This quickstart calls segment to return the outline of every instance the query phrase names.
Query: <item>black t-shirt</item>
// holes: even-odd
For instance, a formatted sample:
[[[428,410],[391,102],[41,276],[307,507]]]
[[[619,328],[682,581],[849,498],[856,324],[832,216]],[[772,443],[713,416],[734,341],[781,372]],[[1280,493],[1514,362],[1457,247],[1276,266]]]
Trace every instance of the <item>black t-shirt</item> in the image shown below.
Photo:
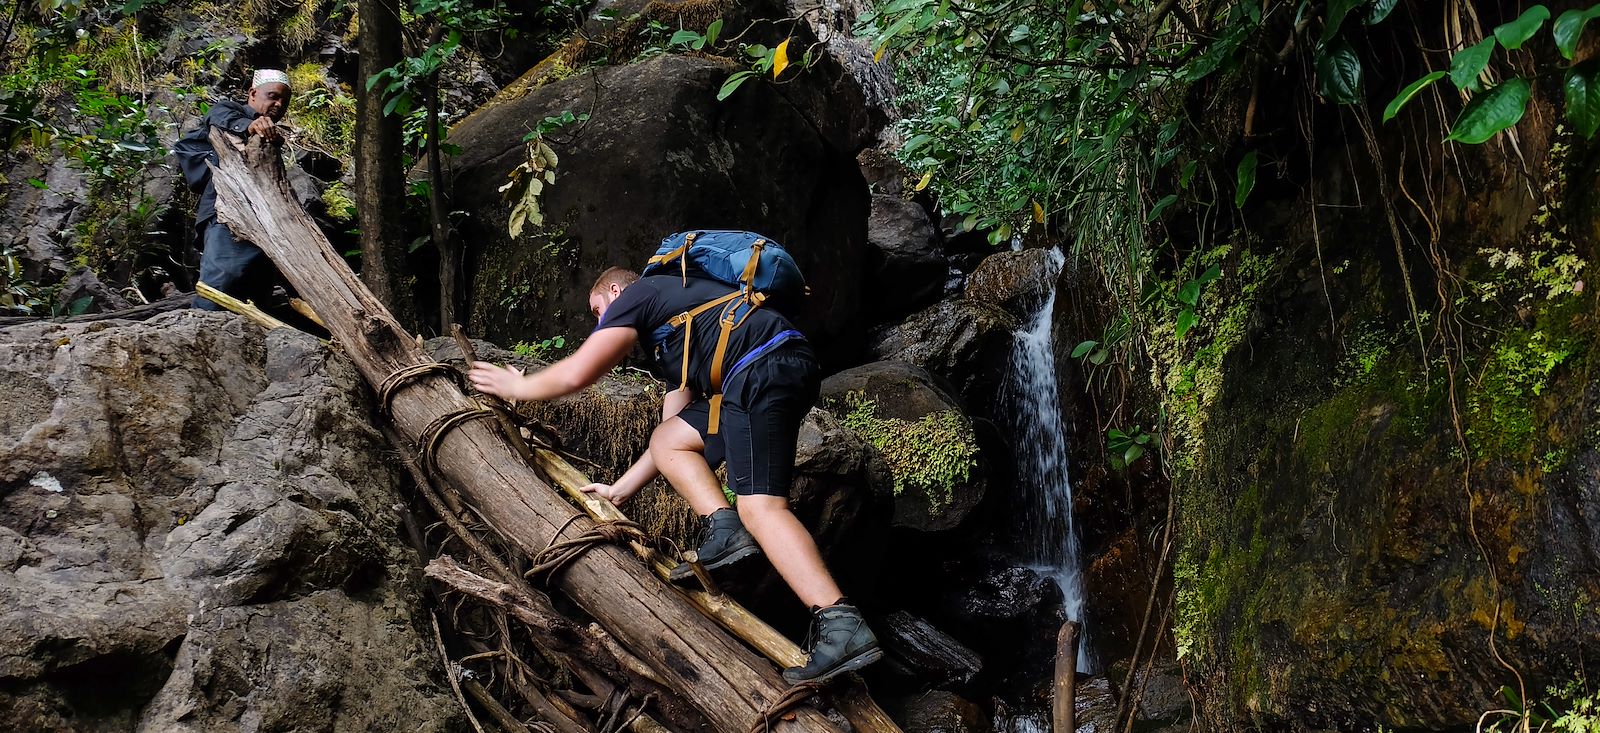
[[[626,288],[607,308],[596,330],[614,327],[635,328],[654,375],[675,387],[682,382],[684,327],[677,328],[660,344],[653,341],[655,331],[675,316],[734,291],[732,286],[705,278],[662,275],[643,278]],[[768,344],[785,332],[795,330],[792,324],[773,308],[764,307],[753,311],[740,326],[731,332],[724,360],[723,379],[725,385],[735,366],[743,357]],[[719,317],[724,307],[715,306],[693,318],[692,347],[688,385],[700,395],[710,394],[710,367],[720,332]]]

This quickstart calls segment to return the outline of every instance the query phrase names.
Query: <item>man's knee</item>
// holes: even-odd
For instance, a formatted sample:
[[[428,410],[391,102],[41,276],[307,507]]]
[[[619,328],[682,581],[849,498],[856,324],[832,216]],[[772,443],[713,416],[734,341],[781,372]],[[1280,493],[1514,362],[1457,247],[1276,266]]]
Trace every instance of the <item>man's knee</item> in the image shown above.
[[[735,506],[743,520],[750,522],[791,513],[788,500],[784,497],[765,494],[748,494],[739,496]]]
[[[704,453],[705,448],[704,443],[696,430],[681,419],[673,418],[658,425],[652,433],[649,448],[653,459],[659,461],[675,452],[689,452]]]

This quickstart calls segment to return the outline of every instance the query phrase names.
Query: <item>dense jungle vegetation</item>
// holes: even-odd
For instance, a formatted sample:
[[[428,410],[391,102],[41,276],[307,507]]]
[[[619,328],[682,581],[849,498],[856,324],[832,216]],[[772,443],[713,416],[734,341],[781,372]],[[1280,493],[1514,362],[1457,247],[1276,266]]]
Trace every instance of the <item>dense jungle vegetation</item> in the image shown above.
[[[896,75],[898,116],[885,147],[904,167],[911,194],[935,199],[950,233],[983,237],[993,248],[1058,246],[1068,253],[1077,340],[1065,348],[1095,409],[1094,456],[1113,473],[1167,486],[1172,500],[1141,527],[1170,586],[1139,634],[1133,664],[1167,646],[1196,681],[1233,702],[1207,711],[1211,724],[1254,717],[1248,701],[1273,689],[1256,641],[1269,625],[1243,619],[1292,617],[1301,606],[1258,590],[1251,571],[1280,555],[1252,460],[1281,452],[1306,471],[1358,459],[1392,467],[1429,452],[1490,580],[1449,612],[1480,624],[1504,705],[1484,711],[1480,730],[1600,732],[1600,686],[1580,668],[1534,662],[1499,649],[1522,631],[1499,586],[1527,539],[1506,528],[1524,516],[1482,487],[1485,476],[1541,477],[1562,471],[1595,430],[1554,426],[1556,392],[1582,392],[1596,326],[1589,277],[1597,253],[1593,182],[1600,111],[1600,5],[1378,0],[1127,0],[883,0],[859,17],[853,30]],[[594,66],[678,53],[733,60],[719,99],[808,74],[820,50],[793,39],[766,44],[726,33],[717,13],[678,28],[644,16],[591,16],[584,1],[408,0],[396,8],[379,0],[250,0],[237,4],[172,0],[14,0],[0,19],[0,154],[39,162],[22,183],[41,191],[57,185],[44,164],[59,158],[82,176],[74,195],[94,212],[52,236],[73,260],[132,301],[193,287],[187,194],[161,194],[171,140],[231,81],[247,37],[272,36],[274,48],[249,50],[252,64],[293,60],[292,153],[338,168],[313,210],[408,321],[436,333],[464,309],[457,210],[439,173],[442,158],[460,154],[447,129],[492,96],[473,84],[480,74],[505,85],[545,58],[544,79],[562,79]],[[1275,329],[1277,307],[1298,293],[1318,307],[1305,323],[1327,332],[1270,373],[1314,396],[1285,424],[1273,404],[1230,388],[1260,332]],[[589,119],[579,108],[531,123],[523,172],[507,183],[512,238],[543,225],[540,191],[556,182],[561,162],[546,143]],[[18,245],[0,237],[0,315],[71,315],[91,305],[86,297],[62,302],[63,275],[28,267]],[[1340,441],[1380,397],[1390,408],[1380,459]],[[1472,198],[1488,170],[1507,171],[1533,202],[1530,210]],[[632,43],[572,52],[587,21],[630,26]],[[1576,617],[1597,613],[1586,587],[1553,590]],[[388,188],[366,200],[354,189],[364,156]],[[398,9],[392,28],[357,33],[359,15]],[[1407,646],[1400,664],[1429,668],[1444,652]],[[559,335],[517,347],[543,357],[570,345]],[[346,53],[383,32],[386,51],[363,51],[358,73]],[[1363,672],[1388,664],[1392,649],[1349,662]],[[330,28],[343,47],[324,52],[308,46]],[[1406,699],[1372,703],[1406,721]],[[1348,222],[1339,208],[1361,209],[1370,219]],[[1514,232],[1485,245],[1495,226]],[[1308,377],[1312,361],[1332,367]]]

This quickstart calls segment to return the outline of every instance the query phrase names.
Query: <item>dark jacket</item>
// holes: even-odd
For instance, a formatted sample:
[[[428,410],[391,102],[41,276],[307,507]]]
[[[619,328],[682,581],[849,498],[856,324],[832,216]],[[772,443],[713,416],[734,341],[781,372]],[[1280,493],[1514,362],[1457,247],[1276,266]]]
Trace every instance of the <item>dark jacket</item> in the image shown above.
[[[173,146],[175,157],[190,189],[200,194],[196,212],[195,228],[202,231],[215,217],[215,192],[207,162],[215,164],[218,160],[209,138],[210,127],[219,127],[242,137],[246,136],[248,127],[260,114],[246,105],[230,100],[220,100],[213,103],[199,128],[178,140]]]

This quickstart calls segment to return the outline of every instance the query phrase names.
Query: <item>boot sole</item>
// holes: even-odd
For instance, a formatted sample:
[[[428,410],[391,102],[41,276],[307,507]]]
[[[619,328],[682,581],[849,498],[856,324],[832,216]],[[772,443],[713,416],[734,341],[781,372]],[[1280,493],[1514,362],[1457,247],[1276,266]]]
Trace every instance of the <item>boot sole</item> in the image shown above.
[[[794,687],[805,683],[820,683],[828,681],[840,675],[858,670],[880,660],[884,656],[881,648],[875,647],[854,657],[823,674],[808,680],[793,681],[785,677],[785,682]]]
[[[730,553],[712,563],[701,563],[708,572],[716,570],[738,562],[761,553],[759,546],[749,546]],[[678,583],[696,579],[693,571],[689,569],[687,563],[681,563],[669,576],[669,580],[674,583]],[[681,567],[682,574],[678,573]]]

